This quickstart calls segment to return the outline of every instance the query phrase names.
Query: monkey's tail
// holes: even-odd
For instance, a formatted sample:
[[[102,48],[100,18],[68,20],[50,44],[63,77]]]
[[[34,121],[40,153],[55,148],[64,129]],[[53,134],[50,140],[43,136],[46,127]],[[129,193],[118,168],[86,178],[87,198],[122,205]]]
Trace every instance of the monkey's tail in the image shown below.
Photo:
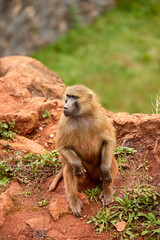
[[[59,172],[55,177],[52,182],[49,188],[49,191],[54,191],[63,177],[63,169],[61,168]]]

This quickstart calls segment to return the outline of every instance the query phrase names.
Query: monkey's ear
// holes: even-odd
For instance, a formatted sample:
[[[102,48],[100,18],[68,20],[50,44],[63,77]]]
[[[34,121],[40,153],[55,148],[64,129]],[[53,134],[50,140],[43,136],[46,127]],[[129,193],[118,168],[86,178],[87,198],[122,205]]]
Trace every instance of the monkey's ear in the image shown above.
[[[93,96],[91,95],[93,94],[88,94],[88,97],[89,101],[92,101]]]

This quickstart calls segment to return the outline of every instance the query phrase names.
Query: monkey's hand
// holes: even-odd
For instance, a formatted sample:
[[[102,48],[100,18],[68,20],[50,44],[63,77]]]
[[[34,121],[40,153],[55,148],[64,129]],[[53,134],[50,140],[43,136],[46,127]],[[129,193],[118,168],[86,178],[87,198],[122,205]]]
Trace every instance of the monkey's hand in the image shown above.
[[[84,171],[83,165],[81,163],[77,163],[75,164],[74,165],[74,169],[76,177],[79,178],[83,177]]]
[[[111,184],[112,180],[112,172],[111,174],[110,169],[107,169],[106,166],[102,165],[101,164],[100,170],[101,168],[101,173],[102,179],[104,183],[104,184],[109,185]]]

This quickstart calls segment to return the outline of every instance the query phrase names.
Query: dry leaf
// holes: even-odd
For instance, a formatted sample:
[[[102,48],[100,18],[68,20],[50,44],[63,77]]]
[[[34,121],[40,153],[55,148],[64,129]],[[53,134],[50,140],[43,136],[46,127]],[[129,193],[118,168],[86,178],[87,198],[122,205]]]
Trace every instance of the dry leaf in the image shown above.
[[[116,227],[117,231],[121,232],[122,231],[124,230],[126,226],[126,222],[125,221],[121,221],[121,222],[116,223]]]

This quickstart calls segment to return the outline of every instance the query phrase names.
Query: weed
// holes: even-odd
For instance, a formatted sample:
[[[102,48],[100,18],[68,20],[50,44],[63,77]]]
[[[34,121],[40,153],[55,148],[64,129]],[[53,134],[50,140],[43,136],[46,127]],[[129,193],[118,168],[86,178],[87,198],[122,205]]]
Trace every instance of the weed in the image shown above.
[[[123,146],[117,146],[115,149],[114,153],[117,158],[117,162],[119,167],[120,172],[121,171],[123,166],[127,163],[128,156],[137,152],[137,150],[132,149],[134,148],[130,148]]]
[[[103,209],[98,210],[96,216],[97,217],[91,217],[91,221],[90,219],[87,223],[88,225],[89,223],[94,222],[96,228],[96,232],[100,234],[103,230],[106,230],[107,232],[108,226],[111,222],[112,225],[113,223],[112,219],[114,219],[114,214],[111,214],[111,213],[110,209],[106,209],[102,208]]]
[[[3,156],[1,157],[0,168],[0,177],[2,178],[6,177],[9,178],[13,178],[19,180],[20,182],[27,183],[30,181],[34,181],[35,180],[39,182],[41,180],[45,177],[47,177],[53,174],[55,172],[56,174],[60,167],[60,164],[58,158],[59,154],[57,151],[53,150],[49,152],[44,151],[42,154],[36,154],[32,152],[26,154],[12,150],[6,150],[8,151],[3,151]]]
[[[98,198],[102,190],[101,186],[99,185],[94,188],[85,190],[84,192],[88,197],[89,201],[92,201],[93,200],[97,202],[98,200]]]
[[[16,135],[16,134],[17,133],[12,131],[15,126],[15,122],[13,121],[11,122],[6,123],[4,122],[0,122],[0,138],[5,139],[3,140],[14,139]]]
[[[157,239],[160,234],[160,228],[159,230],[160,220],[160,206],[159,208],[160,195],[156,192],[155,192],[153,188],[149,187],[150,186],[144,187],[143,185],[137,187],[131,191],[123,193],[123,198],[118,197],[114,197],[115,201],[115,205],[107,209],[103,208],[98,211],[95,217],[90,217],[89,223],[94,223],[97,232],[100,233],[104,230],[106,230],[106,232],[108,228],[115,228],[117,223],[122,221],[126,221],[126,227],[124,231],[119,234],[119,239],[125,239],[129,236],[129,239],[133,239],[137,236],[145,236],[149,239]]]
[[[149,166],[148,160],[145,158],[144,157],[143,163],[139,164],[137,168],[137,171],[142,170],[144,173],[148,170]]]
[[[49,204],[49,201],[45,199],[39,202],[38,203],[39,207],[41,207],[45,206]]]
[[[27,191],[25,191],[21,193],[20,194],[20,195],[25,196],[30,196],[32,193],[31,192],[26,190]]]
[[[151,97],[152,108],[153,106],[152,112],[156,114],[159,114],[160,112],[160,88],[158,92],[156,95],[154,102],[153,101]]]
[[[3,171],[2,173],[1,167],[1,163],[0,166],[0,186],[6,186],[8,184],[9,180],[10,179],[4,176],[2,178]]]
[[[137,150],[132,149],[134,148],[130,148],[123,146],[117,146],[115,149],[114,154],[117,155],[125,155],[125,156],[129,154],[133,154],[137,152]]]
[[[42,114],[42,118],[44,119],[45,118],[50,118],[51,117],[50,113],[51,112],[46,109],[44,114]]]

